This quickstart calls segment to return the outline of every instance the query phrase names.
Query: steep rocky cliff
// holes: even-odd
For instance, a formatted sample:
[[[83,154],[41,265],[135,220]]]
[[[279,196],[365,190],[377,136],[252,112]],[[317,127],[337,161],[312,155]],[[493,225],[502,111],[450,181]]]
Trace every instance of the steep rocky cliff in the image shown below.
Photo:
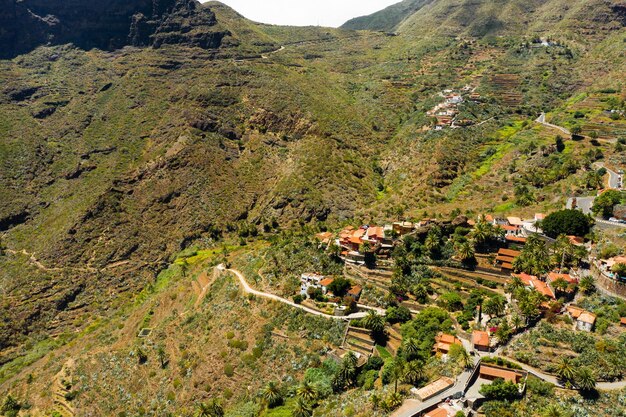
[[[0,0],[0,57],[9,57],[30,51],[39,45],[73,43],[82,48],[116,49],[128,45],[141,46],[152,45],[157,47],[163,44],[185,44],[205,48],[219,48],[222,39],[229,33],[215,29],[216,20],[214,13],[194,0],[105,0],[94,2],[88,2],[81,0]]]

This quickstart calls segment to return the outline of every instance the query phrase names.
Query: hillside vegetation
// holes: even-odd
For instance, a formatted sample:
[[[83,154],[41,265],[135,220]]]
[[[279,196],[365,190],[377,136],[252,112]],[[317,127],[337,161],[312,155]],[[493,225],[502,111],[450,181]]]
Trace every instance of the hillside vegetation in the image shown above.
[[[118,415],[125,410],[106,402],[111,394],[116,405],[135,394],[129,415],[141,415],[141,400],[158,398],[146,415],[192,409],[196,400],[217,396],[217,386],[240,403],[270,377],[275,366],[285,378],[299,375],[322,347],[313,322],[285,309],[244,299],[229,276],[217,277],[211,295],[194,311],[190,282],[229,254],[260,234],[286,234],[307,226],[324,229],[349,222],[373,224],[391,219],[416,219],[485,212],[527,214],[561,208],[567,196],[588,194],[604,187],[594,176],[596,161],[617,167],[626,163],[622,145],[626,136],[626,5],[620,0],[443,0],[403,2],[375,15],[349,22],[342,29],[281,27],[253,23],[216,1],[202,6],[216,16],[210,30],[225,34],[218,48],[202,48],[186,42],[148,47],[127,46],[116,50],[82,49],[71,44],[42,46],[0,63],[0,391],[27,394],[31,373],[35,379],[33,402],[44,413],[52,406],[51,385],[64,366],[75,369],[85,391],[77,401],[93,414]],[[438,129],[429,111],[445,100],[443,91],[464,91],[458,115],[468,126]],[[193,246],[211,251],[189,272],[169,273],[179,254]],[[166,372],[153,363],[159,344],[177,361]],[[101,374],[104,381],[124,380],[122,391],[111,393],[88,378]],[[151,368],[138,367],[133,353],[137,343],[145,344]],[[549,121],[577,132],[573,137],[534,121],[544,111]],[[249,346],[245,349],[229,346],[222,340],[228,330]],[[145,342],[135,339],[142,321],[154,331]],[[279,349],[250,359],[256,345]],[[303,339],[288,348],[272,330],[277,329],[290,340]],[[184,17],[181,32],[193,27],[193,15]],[[326,330],[335,338],[342,330],[334,326]],[[224,366],[233,365],[233,376],[224,376]],[[141,377],[148,375],[152,382],[144,386]],[[220,349],[200,360],[215,345]],[[279,352],[292,361],[279,362]]]

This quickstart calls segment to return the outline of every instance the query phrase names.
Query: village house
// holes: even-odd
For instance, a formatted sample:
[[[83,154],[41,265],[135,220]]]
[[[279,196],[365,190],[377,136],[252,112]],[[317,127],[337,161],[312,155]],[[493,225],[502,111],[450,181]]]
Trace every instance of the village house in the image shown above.
[[[499,378],[503,379],[505,381],[511,382],[517,384],[523,383],[527,376],[527,373],[524,371],[506,368],[489,364],[484,364],[484,363],[480,365],[479,372],[479,376],[480,378],[492,381]]]
[[[319,285],[321,289],[323,294],[327,294],[329,290],[328,289],[329,286],[334,282],[334,278],[330,277],[326,277],[319,282]]]
[[[556,297],[554,290],[545,282],[535,276],[524,273],[519,274],[512,274],[512,276],[520,279],[524,284],[526,288],[535,290],[547,297],[555,301]]]
[[[446,377],[442,377],[430,384],[423,387],[419,389],[412,388],[411,391],[420,401],[425,401],[431,398],[453,386],[455,381],[453,379]]]
[[[300,295],[307,298],[309,288],[321,288],[320,282],[326,278],[321,275],[313,273],[305,273],[301,275],[301,282]]]
[[[620,320],[620,326],[622,327],[626,327],[626,317],[622,317]]]
[[[355,302],[358,302],[362,293],[362,287],[358,285],[353,285],[355,286],[352,286],[348,292],[347,291],[346,297],[352,298]]]
[[[590,332],[592,331],[596,321],[596,316],[592,313],[585,311],[579,316],[576,322],[576,329],[583,331]]]
[[[491,348],[490,343],[490,339],[489,335],[486,331],[474,330],[472,334],[472,343],[475,350],[485,352],[489,352]]]
[[[402,236],[412,232],[415,230],[415,224],[411,222],[393,222],[392,227],[393,231],[399,235],[397,236]]]
[[[437,353],[448,354],[452,345],[456,344],[463,346],[461,340],[454,336],[447,334],[441,333],[436,336],[435,340],[435,344],[433,350]]]

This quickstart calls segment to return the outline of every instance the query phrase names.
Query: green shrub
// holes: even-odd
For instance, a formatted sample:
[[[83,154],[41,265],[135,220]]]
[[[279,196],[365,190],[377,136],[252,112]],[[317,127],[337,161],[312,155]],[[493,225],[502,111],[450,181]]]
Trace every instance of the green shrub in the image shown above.
[[[234,376],[234,367],[230,364],[225,364],[224,367],[224,373],[227,377],[231,378],[230,377]]]

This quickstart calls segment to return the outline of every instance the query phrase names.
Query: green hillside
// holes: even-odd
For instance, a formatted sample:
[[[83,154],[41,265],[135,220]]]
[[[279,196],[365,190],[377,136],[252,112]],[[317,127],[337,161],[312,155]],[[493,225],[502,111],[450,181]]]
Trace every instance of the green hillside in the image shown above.
[[[342,25],[342,28],[352,30],[366,30],[392,32],[406,19],[419,10],[434,0],[405,0],[390,6],[382,10],[370,15],[354,18]]]
[[[368,17],[354,19],[339,29],[285,27],[253,23],[219,2],[204,4],[215,13],[215,29],[227,34],[218,49],[201,49],[187,44],[86,51],[72,45],[42,46],[0,64],[0,394],[14,392],[29,400],[34,415],[49,416],[58,405],[52,392],[66,366],[83,387],[75,398],[88,415],[191,415],[196,402],[218,396],[235,409],[256,401],[256,393],[270,379],[295,380],[319,360],[319,353],[340,340],[343,326],[330,326],[318,335],[318,322],[239,293],[232,275],[220,275],[198,306],[197,278],[226,259],[256,278],[267,263],[268,289],[292,288],[296,268],[334,269],[311,241],[299,241],[299,236],[352,224],[375,224],[403,219],[473,217],[484,212],[526,215],[562,208],[567,196],[593,194],[603,185],[589,181],[595,162],[622,167],[626,162],[621,143],[626,136],[626,8],[621,0],[408,0]],[[345,399],[365,417],[370,403],[345,395],[323,404],[329,415],[337,415]],[[434,111],[454,94],[463,95],[451,121]],[[574,138],[535,120],[544,111],[549,121],[579,133]],[[156,365],[158,346],[164,345],[172,361],[170,367]],[[149,351],[149,369],[136,364],[137,344]],[[154,330],[145,342],[135,336],[143,326]],[[131,396],[133,402],[126,411],[121,405]],[[100,375],[104,386],[88,379]]]

